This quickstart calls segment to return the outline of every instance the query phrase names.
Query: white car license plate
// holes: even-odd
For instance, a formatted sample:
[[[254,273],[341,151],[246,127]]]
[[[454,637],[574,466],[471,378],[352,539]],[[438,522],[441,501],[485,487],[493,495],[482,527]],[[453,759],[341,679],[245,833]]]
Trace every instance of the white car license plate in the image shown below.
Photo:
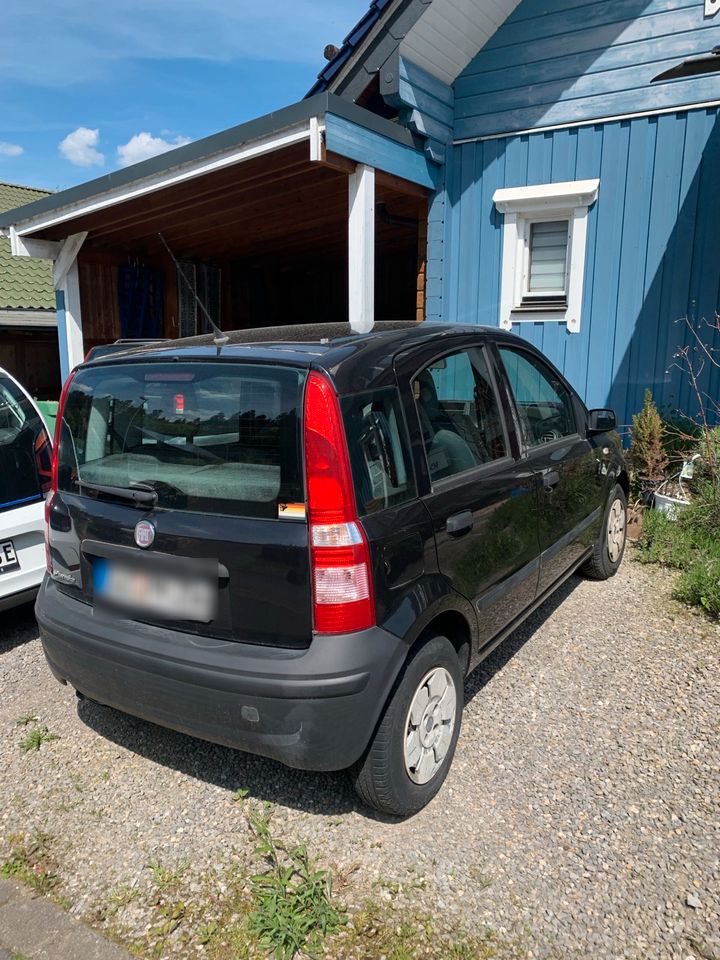
[[[93,580],[96,603],[122,608],[132,613],[150,615],[166,620],[180,620],[202,622],[209,622],[215,617],[217,605],[217,584],[206,578],[135,568],[119,562],[98,558],[93,561]]]
[[[18,568],[20,566],[12,539],[0,543],[0,574],[10,570]]]

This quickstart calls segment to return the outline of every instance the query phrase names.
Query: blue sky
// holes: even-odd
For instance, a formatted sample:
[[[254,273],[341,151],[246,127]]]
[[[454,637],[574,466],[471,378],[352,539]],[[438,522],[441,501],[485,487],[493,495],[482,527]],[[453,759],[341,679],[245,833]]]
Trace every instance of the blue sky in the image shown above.
[[[195,140],[302,98],[324,63],[322,52],[326,43],[339,43],[368,8],[368,0],[105,0],[4,0],[0,54],[0,180],[59,190],[167,149],[169,145]]]

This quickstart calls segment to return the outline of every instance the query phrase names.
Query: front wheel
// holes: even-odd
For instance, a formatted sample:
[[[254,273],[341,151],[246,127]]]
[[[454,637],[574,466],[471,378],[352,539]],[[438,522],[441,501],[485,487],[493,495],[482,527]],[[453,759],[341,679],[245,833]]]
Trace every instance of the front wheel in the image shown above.
[[[444,781],[452,761],[460,729],[463,706],[463,677],[456,651],[446,637],[434,636],[421,646],[406,664],[378,727],[364,756],[353,769],[352,774],[356,791],[364,802],[378,811],[396,816],[408,816],[419,811],[437,794]]]
[[[622,561],[626,545],[627,527],[627,498],[621,485],[616,485],[610,496],[603,521],[603,525],[591,557],[582,568],[581,572],[594,579],[607,580],[616,573]]]

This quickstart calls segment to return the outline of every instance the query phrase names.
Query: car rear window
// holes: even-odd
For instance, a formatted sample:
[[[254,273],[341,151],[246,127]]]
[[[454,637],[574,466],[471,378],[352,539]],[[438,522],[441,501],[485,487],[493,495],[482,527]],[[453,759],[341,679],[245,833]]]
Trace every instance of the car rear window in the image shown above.
[[[357,505],[360,515],[367,515],[410,500],[416,496],[416,485],[410,462],[408,441],[398,393],[393,387],[342,398],[341,404],[347,437]]]
[[[9,377],[0,375],[0,511],[8,510],[41,499],[50,482],[50,444],[44,424],[33,404]]]
[[[150,485],[156,492],[158,508],[236,516],[279,518],[288,504],[299,505],[304,502],[298,419],[305,373],[294,369],[254,364],[165,362],[114,364],[80,371],[72,384],[65,407],[59,454],[59,489],[91,496],[105,496],[96,485],[126,488],[136,484]]]

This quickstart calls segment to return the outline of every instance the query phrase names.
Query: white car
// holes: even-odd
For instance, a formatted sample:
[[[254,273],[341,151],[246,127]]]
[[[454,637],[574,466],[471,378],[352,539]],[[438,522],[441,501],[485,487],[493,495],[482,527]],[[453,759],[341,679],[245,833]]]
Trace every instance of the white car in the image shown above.
[[[51,444],[47,427],[37,406],[20,385],[9,373],[0,367],[0,611],[34,600],[45,573],[44,512],[45,496],[51,485]]]

